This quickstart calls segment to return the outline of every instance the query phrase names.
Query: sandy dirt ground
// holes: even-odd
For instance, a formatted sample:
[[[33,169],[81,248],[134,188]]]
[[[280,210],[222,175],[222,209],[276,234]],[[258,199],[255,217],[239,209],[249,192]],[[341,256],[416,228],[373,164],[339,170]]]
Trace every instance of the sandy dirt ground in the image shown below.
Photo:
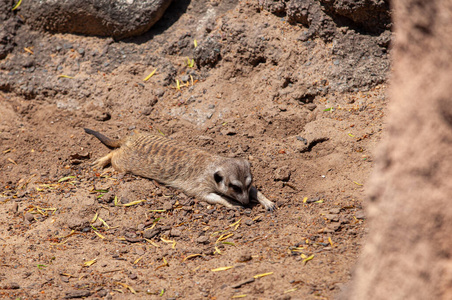
[[[305,42],[298,38],[307,28],[287,23],[284,18],[258,9],[257,4],[242,2],[194,2],[185,6],[176,1],[157,25],[142,37],[121,41],[105,38],[35,32],[23,26],[18,30],[15,48],[0,63],[0,297],[16,299],[108,298],[120,299],[332,299],[347,282],[365,240],[366,219],[363,207],[367,180],[372,169],[374,149],[382,134],[385,105],[385,80],[357,82],[340,76],[340,67],[348,62],[338,58],[334,43],[317,38]],[[272,213],[257,205],[236,210],[204,203],[151,180],[117,172],[111,168],[96,170],[90,164],[110,151],[97,140],[83,131],[86,126],[114,138],[122,137],[136,130],[161,134],[179,142],[226,156],[247,158],[251,162],[255,185],[279,207]],[[219,56],[206,57],[202,49],[213,50]],[[147,81],[142,80],[156,68],[155,74]]]

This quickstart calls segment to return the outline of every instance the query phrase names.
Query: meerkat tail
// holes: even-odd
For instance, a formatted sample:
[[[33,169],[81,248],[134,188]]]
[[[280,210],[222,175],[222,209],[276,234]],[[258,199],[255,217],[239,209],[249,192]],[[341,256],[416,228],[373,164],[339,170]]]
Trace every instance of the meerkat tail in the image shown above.
[[[84,128],[84,130],[85,132],[94,136],[98,139],[105,145],[110,148],[117,148],[121,146],[122,142],[121,140],[114,140],[107,137],[100,133],[90,129],[86,128]]]

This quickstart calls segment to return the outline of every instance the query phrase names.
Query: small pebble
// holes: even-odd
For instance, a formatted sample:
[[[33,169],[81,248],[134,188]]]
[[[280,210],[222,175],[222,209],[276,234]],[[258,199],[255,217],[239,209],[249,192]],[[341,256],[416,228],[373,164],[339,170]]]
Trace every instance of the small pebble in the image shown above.
[[[340,208],[331,208],[330,210],[329,208],[329,213],[332,214],[339,214],[341,210]]]
[[[333,232],[338,231],[341,227],[342,226],[338,223],[330,223],[332,224],[328,224],[327,229]]]
[[[25,213],[24,217],[26,221],[30,222],[34,221],[34,216],[30,213],[26,212],[28,213]]]
[[[65,296],[64,299],[69,299],[80,298],[89,297],[91,294],[92,293],[88,290],[71,290],[73,291],[68,291]]]
[[[177,229],[172,229],[170,232],[170,236],[174,237],[178,237],[182,235],[181,231]]]
[[[159,234],[161,230],[157,227],[158,228],[154,228],[149,230],[144,231],[143,236],[144,238],[149,239],[150,239]]]
[[[308,143],[307,139],[304,138],[300,136],[296,136],[296,139],[302,142],[306,145],[308,144]]]
[[[18,204],[17,202],[13,202],[13,204],[11,208],[11,212],[16,213],[17,213],[18,209]]]
[[[312,103],[308,103],[303,106],[306,107],[308,110],[313,111],[317,106],[316,104]]]
[[[365,215],[363,210],[358,210],[357,212],[356,210],[355,217],[358,219],[365,219]]]
[[[18,283],[14,282],[9,282],[11,283],[4,285],[6,286],[1,287],[4,289],[20,289],[20,287]]]
[[[162,97],[165,93],[166,92],[162,89],[156,89],[155,91],[155,95],[158,97]]]
[[[254,282],[256,280],[253,278],[249,278],[251,279],[248,279],[244,281],[242,281],[238,283],[232,285],[231,287],[234,288],[239,288],[243,286],[244,285]]]
[[[128,198],[126,197],[121,197],[120,201],[122,204],[126,204],[130,202]]]
[[[250,226],[254,223],[252,219],[249,219],[245,221],[245,224],[249,226]]]
[[[199,243],[203,244],[207,244],[209,242],[209,238],[206,236],[201,236],[199,237],[198,237],[196,241]]]
[[[231,128],[226,128],[224,129],[223,129],[220,131],[222,135],[226,135],[230,136],[238,134],[237,133],[237,131],[235,129]]]
[[[145,249],[147,249],[143,247],[145,246],[141,247],[137,247],[135,250],[135,253],[140,256],[141,256],[145,254]]]
[[[248,253],[243,253],[240,255],[239,256],[237,260],[239,262],[246,262],[252,260],[252,258],[250,254]]]
[[[315,197],[313,198],[308,198],[306,202],[307,203],[312,203],[320,200],[320,197]]]
[[[168,201],[164,203],[162,207],[163,209],[167,211],[172,210],[173,207],[172,204]]]
[[[325,214],[324,217],[329,220],[333,222],[338,222],[339,220],[339,216],[336,214]]]
[[[277,168],[274,172],[274,179],[277,181],[288,181],[290,178],[291,172],[289,168],[289,166],[284,166]]]
[[[125,236],[125,240],[131,243],[143,242],[144,240],[142,238],[138,238],[137,236],[137,238],[129,237]]]

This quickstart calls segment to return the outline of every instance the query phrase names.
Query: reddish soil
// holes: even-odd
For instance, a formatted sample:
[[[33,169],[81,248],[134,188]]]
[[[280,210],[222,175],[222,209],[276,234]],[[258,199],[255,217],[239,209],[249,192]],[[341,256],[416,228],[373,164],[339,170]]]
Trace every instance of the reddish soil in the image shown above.
[[[452,186],[452,66],[452,18],[452,2],[439,0],[420,3],[412,0],[393,0],[396,42],[393,47],[393,71],[391,75],[390,101],[385,137],[378,148],[375,167],[368,190],[369,200],[367,205],[369,228],[368,238],[363,248],[358,265],[353,275],[353,280],[341,299],[452,299],[452,208],[451,204]]]
[[[332,52],[333,44],[320,39],[304,42],[297,39],[306,28],[289,24],[282,18],[256,8],[255,4],[220,2],[201,6],[195,1],[185,8],[169,7],[175,17],[166,17],[145,36],[121,42],[93,37],[33,32],[22,26],[17,33],[21,38],[12,52],[0,61],[0,74],[4,80],[0,85],[0,296],[9,298],[38,299],[87,297],[117,299],[228,299],[242,296],[246,299],[332,299],[348,281],[364,240],[366,223],[362,205],[367,181],[373,165],[373,151],[382,134],[386,87],[384,82],[365,82],[361,85],[342,88],[334,82],[336,62]],[[165,135],[184,143],[224,155],[245,157],[251,161],[256,186],[279,207],[272,214],[257,206],[235,210],[200,202],[150,180],[118,173],[111,169],[95,170],[89,164],[110,151],[82,130],[86,126],[112,137],[121,137],[136,129]],[[194,58],[194,39],[202,47],[211,36],[218,38],[222,56],[214,60],[213,67],[188,67],[187,58]],[[156,68],[158,72],[146,82],[142,80]],[[233,267],[227,270],[213,271],[222,267]],[[202,54],[197,56],[197,62],[202,63]],[[177,88],[176,79],[183,83]]]

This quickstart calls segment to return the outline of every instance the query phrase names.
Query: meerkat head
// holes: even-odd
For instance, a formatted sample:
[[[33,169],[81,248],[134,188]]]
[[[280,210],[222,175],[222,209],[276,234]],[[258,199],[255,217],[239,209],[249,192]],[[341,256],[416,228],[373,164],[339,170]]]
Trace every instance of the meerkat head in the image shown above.
[[[213,176],[217,187],[217,191],[221,194],[239,202],[245,205],[249,203],[249,193],[252,182],[252,178],[249,161],[239,158],[232,158],[226,160],[220,165],[216,169]]]

